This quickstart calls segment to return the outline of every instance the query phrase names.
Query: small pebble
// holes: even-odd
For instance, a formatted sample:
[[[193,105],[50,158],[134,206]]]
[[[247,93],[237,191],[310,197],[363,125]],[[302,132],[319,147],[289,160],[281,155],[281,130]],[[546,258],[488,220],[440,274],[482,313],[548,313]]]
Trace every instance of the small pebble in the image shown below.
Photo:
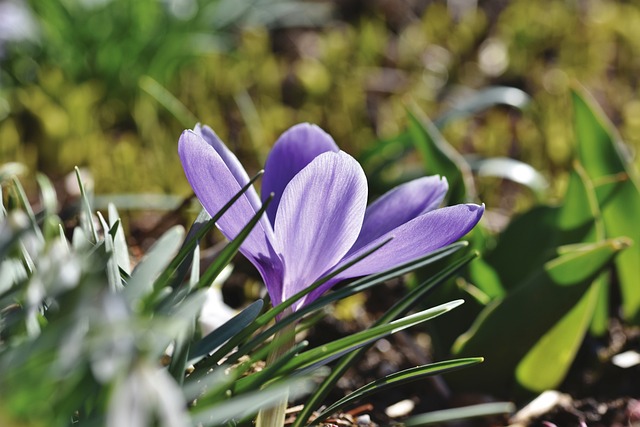
[[[385,412],[387,416],[391,418],[395,418],[405,416],[409,414],[415,407],[415,403],[409,399],[405,399],[394,404],[386,408]]]

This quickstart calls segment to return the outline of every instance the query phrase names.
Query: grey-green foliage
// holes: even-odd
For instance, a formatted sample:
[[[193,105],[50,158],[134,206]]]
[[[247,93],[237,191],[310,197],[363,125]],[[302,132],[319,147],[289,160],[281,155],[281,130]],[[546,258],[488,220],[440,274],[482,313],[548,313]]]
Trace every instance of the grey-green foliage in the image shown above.
[[[73,237],[69,243],[55,211],[56,194],[46,178],[40,177],[42,200],[50,202],[41,212],[33,213],[18,180],[6,178],[1,184],[8,190],[3,199],[0,233],[0,419],[3,425],[67,425],[78,421],[81,425],[138,426],[154,425],[173,426],[192,425],[187,395],[181,387],[189,345],[200,340],[195,321],[206,297],[202,286],[184,291],[180,285],[188,269],[177,270],[181,263],[190,263],[194,250],[193,243],[180,252],[184,234],[182,227],[174,227],[163,235],[131,273],[126,243],[116,208],[110,205],[108,223],[99,212],[94,215],[89,204],[89,198],[80,182],[84,205],[78,227],[68,231]],[[263,405],[266,394],[253,390],[251,409]],[[166,359],[183,362],[175,369],[166,369],[161,362]],[[306,378],[296,378],[301,390],[306,390]],[[48,233],[47,225],[57,221],[58,227]]]
[[[198,242],[254,180],[213,217],[202,211],[187,234],[180,225],[170,229],[159,238],[132,270],[117,208],[109,205],[107,218],[92,209],[91,198],[77,173],[81,194],[76,228],[66,229],[59,218],[55,189],[44,175],[38,177],[42,199],[33,210],[19,181],[11,176],[11,169],[0,168],[2,196],[0,224],[0,423],[4,426],[49,426],[80,425],[133,426],[248,425],[259,410],[284,398],[297,399],[310,392],[312,381],[326,375],[325,364],[342,357],[346,367],[356,359],[345,356],[401,329],[416,325],[447,312],[462,302],[457,300],[401,318],[429,288],[441,282],[475,257],[472,253],[424,284],[424,291],[411,292],[371,328],[310,350],[306,341],[295,344],[280,360],[263,370],[253,370],[282,341],[268,339],[284,327],[302,329],[309,326],[327,304],[439,260],[447,259],[468,246],[464,242],[454,244],[404,265],[359,280],[274,323],[277,315],[331,276],[325,277],[275,308],[267,310],[260,299],[203,338],[197,323],[206,295],[205,289],[227,266],[268,205],[269,200],[235,239],[220,252],[217,258],[200,274]],[[394,386],[480,362],[478,357],[417,368],[392,377]],[[334,403],[336,408],[345,407],[382,389],[373,383],[365,391]],[[313,411],[323,402],[319,393],[307,405]],[[303,316],[311,314],[305,322],[298,322]]]

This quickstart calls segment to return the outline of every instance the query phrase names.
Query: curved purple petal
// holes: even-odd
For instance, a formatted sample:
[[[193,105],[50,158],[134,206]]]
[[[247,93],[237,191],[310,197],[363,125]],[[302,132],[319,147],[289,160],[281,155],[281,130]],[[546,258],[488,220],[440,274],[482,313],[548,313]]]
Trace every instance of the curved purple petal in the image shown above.
[[[265,163],[265,172],[262,179],[261,195],[264,201],[272,192],[275,196],[267,211],[268,219],[275,225],[275,218],[281,198],[286,187],[293,177],[319,155],[327,151],[338,152],[338,147],[331,136],[315,125],[303,123],[292,127],[282,134],[273,147]]]
[[[346,257],[340,262],[341,266],[357,257],[390,237],[394,237],[391,241],[376,251],[339,275],[343,279],[377,273],[428,254],[430,252],[454,242],[469,232],[481,218],[484,211],[484,206],[472,204],[461,204],[431,211],[419,216],[381,236]]]
[[[236,180],[241,187],[245,186],[250,180],[246,171],[238,159],[228,148],[217,135],[209,126],[197,124],[193,131],[204,139],[210,146],[214,148]],[[259,210],[262,204],[253,185],[245,194],[249,202],[256,212]]]
[[[196,195],[206,210],[213,216],[236,194],[242,189],[240,184],[228,165],[215,149],[198,134],[187,129],[180,135],[178,150],[186,176]],[[242,244],[240,251],[257,267],[266,281],[274,282],[274,277],[281,268],[278,257],[274,255],[272,244],[273,232],[271,225],[264,216]],[[216,224],[223,234],[230,240],[235,238],[256,213],[256,210],[244,194],[220,219]]]
[[[271,295],[275,305],[310,285],[343,258],[356,240],[361,228],[366,208],[367,184],[364,172],[356,160],[344,152],[327,152],[318,156],[294,177],[284,190],[276,216],[275,229],[275,250],[281,254],[284,270],[283,290],[280,301],[276,295]],[[304,302],[298,302],[295,307],[300,307]]]
[[[448,189],[448,184],[445,178],[437,176],[430,176],[417,179],[398,186],[384,194],[368,207],[366,211],[363,226],[358,239],[350,251],[351,254],[374,240],[405,223],[425,213],[435,209],[441,204]]]

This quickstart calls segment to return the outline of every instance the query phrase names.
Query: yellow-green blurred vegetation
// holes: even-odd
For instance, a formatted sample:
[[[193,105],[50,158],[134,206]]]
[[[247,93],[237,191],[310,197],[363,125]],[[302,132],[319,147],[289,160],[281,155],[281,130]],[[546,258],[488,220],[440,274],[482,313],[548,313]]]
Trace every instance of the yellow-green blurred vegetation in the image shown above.
[[[507,108],[493,108],[472,117],[453,121],[444,128],[444,135],[460,152],[491,156],[509,156],[529,163],[550,178],[562,177],[570,165],[572,148],[571,111],[568,89],[574,79],[587,86],[633,148],[640,144],[640,101],[636,87],[640,68],[640,8],[633,3],[601,0],[481,2],[478,7],[455,12],[444,2],[413,2],[413,7],[385,2],[338,2],[330,14],[308,14],[318,19],[283,24],[281,19],[245,19],[252,10],[226,11],[230,2],[182,2],[191,6],[180,19],[171,14],[167,5],[156,0],[96,2],[88,9],[79,1],[41,2],[30,2],[41,28],[40,44],[18,43],[7,49],[2,62],[0,97],[0,162],[17,161],[57,178],[77,165],[87,167],[95,177],[96,193],[188,193],[176,152],[176,141],[184,126],[149,91],[148,86],[166,88],[199,120],[210,125],[243,159],[250,169],[257,170],[278,134],[296,122],[309,121],[323,126],[343,148],[356,155],[379,140],[399,133],[406,124],[406,106],[413,101],[433,119],[476,90],[495,85],[519,87],[533,98],[529,108],[522,112]],[[280,1],[262,1],[263,9],[276,11]],[[345,3],[361,7],[345,19]],[[313,7],[333,5],[316,1]]]

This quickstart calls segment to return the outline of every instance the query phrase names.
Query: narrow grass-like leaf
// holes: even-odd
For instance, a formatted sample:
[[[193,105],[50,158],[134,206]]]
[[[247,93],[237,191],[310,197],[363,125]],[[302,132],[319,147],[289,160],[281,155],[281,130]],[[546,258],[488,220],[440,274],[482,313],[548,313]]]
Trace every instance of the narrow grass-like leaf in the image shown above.
[[[415,367],[394,373],[374,381],[356,390],[328,407],[319,414],[314,420],[312,425],[319,423],[334,413],[352,405],[362,399],[398,386],[419,380],[429,376],[441,375],[451,371],[474,365],[483,362],[483,357],[449,360]]]
[[[66,237],[63,225],[62,224],[58,224],[58,237],[61,242],[63,247],[65,248],[67,252],[70,252],[70,248],[69,243]]]
[[[116,258],[118,267],[128,275],[131,275],[131,263],[129,255],[128,248],[125,237],[124,230],[122,226],[119,214],[115,205],[109,202],[108,207],[108,216],[110,228],[110,233],[113,238],[115,256]],[[115,232],[111,233],[115,226]]]
[[[185,371],[188,365],[187,362],[191,344],[191,340],[187,332],[179,336],[174,342],[174,349],[168,369],[169,373],[180,386],[184,382]]]
[[[443,410],[437,411],[412,417],[400,424],[401,427],[420,427],[472,418],[487,417],[497,415],[514,413],[516,406],[510,402],[495,402]]]
[[[192,421],[194,425],[211,426],[218,426],[227,424],[239,419],[256,414],[260,409],[267,408],[289,397],[293,399],[298,398],[309,392],[313,385],[311,377],[307,376],[303,377],[296,377],[289,380],[278,383],[261,390],[234,397],[234,398],[217,405],[211,406],[202,411],[192,414]]]
[[[269,365],[261,371],[242,378],[235,382],[234,387],[234,394],[238,395],[252,390],[256,390],[272,379],[277,372],[298,354],[310,344],[306,341],[302,341],[291,348],[274,361],[276,362]],[[277,343],[275,345],[281,345],[283,344]]]
[[[21,211],[13,211],[8,215],[6,219],[0,223],[0,259],[5,259],[10,251],[12,250],[19,241],[20,237],[25,233],[31,229],[29,219],[27,215]]]
[[[93,214],[89,200],[89,197],[86,191],[81,175],[79,168],[76,165],[75,170],[76,178],[78,183],[81,195],[82,203],[84,211],[84,221],[83,226],[85,230],[86,235],[92,237],[92,243],[98,243],[98,236],[93,219]]]
[[[56,192],[51,182],[44,174],[38,173],[36,177],[40,190],[43,208],[47,214],[55,214],[58,210],[58,204]]]
[[[139,84],[141,88],[155,99],[163,106],[185,127],[190,128],[194,126],[198,121],[194,114],[189,111],[175,96],[154,79],[148,76],[142,76],[139,81]]]
[[[113,235],[109,233],[109,226],[100,212],[98,210],[97,215],[103,229],[105,251],[108,258],[106,265],[107,280],[111,289],[114,291],[120,291],[123,287],[120,277],[120,273],[114,247]]]
[[[466,117],[477,113],[497,105],[507,105],[519,109],[523,109],[529,104],[531,99],[528,94],[518,88],[497,86],[484,89],[463,100],[433,122],[437,127],[441,128],[447,123],[455,119]]]
[[[200,247],[199,242],[193,250],[193,259],[191,265],[191,272],[188,283],[189,283],[188,289],[190,293],[194,288],[196,290],[200,275]]]
[[[37,223],[35,215],[32,209],[25,192],[23,187],[16,177],[12,178],[13,188],[15,189],[16,195],[26,214],[30,224],[33,232],[40,242],[44,242],[44,237]]]
[[[36,177],[40,190],[40,195],[43,209],[41,218],[42,230],[46,240],[57,233],[57,227],[61,220],[57,218],[58,206],[57,194],[54,187],[49,179],[45,175],[38,173]]]
[[[207,269],[201,277],[197,287],[200,288],[211,285],[213,281],[230,262],[237,253],[242,244],[260,220],[273,198],[271,194],[263,203],[262,207],[259,210],[249,222],[241,231],[217,256],[212,264]]]
[[[10,181],[13,178],[17,176],[26,174],[28,172],[28,168],[24,164],[17,162],[8,162],[0,165],[0,184]]]
[[[131,277],[125,290],[129,295],[129,299],[138,299],[152,292],[154,279],[167,267],[175,253],[178,251],[184,235],[184,229],[180,226],[174,226],[161,236],[139,263],[133,271]]]
[[[195,364],[203,357],[221,345],[244,329],[255,320],[262,310],[263,304],[263,300],[257,300],[247,307],[242,311],[215,330],[200,340],[194,347],[190,355],[190,364]]]
[[[163,288],[169,284],[173,287],[179,286],[186,275],[190,265],[184,261],[191,256],[196,245],[215,225],[215,224],[228,210],[253,184],[265,171],[260,171],[237,193],[220,210],[213,218],[203,208],[191,227],[179,252],[162,274],[156,281],[155,285],[156,289]]]
[[[257,362],[265,360],[278,346],[282,345],[282,341],[271,340],[267,345],[255,351],[248,357],[239,363],[231,364],[227,359],[222,365],[216,365],[212,368],[207,366],[197,365],[195,371],[185,381],[185,388],[192,393],[197,389],[200,393],[205,392],[198,397],[198,403],[209,404],[224,399],[231,391],[233,385],[249,371]],[[214,384],[205,380],[212,374],[216,375],[221,380]],[[203,383],[208,383],[209,387],[205,388]]]
[[[434,262],[467,246],[467,242],[458,242],[443,248],[439,249],[421,258],[390,269],[383,272],[361,278],[339,290],[331,292],[319,298],[315,301],[295,312],[288,315],[281,319],[268,329],[257,335],[240,348],[230,359],[235,360],[250,351],[278,331],[306,315],[319,309],[335,301],[340,300],[396,277],[401,276],[423,266]],[[261,322],[266,320],[267,322],[275,318],[271,311],[262,316]]]
[[[348,352],[356,349],[371,342],[418,324],[422,323],[445,313],[462,304],[464,300],[456,300],[414,314],[389,323],[373,327],[310,350],[299,355],[282,368],[282,372],[289,372],[296,369],[304,369],[323,365]]]
[[[518,160],[505,157],[494,157],[485,159],[465,157],[473,171],[480,177],[493,177],[507,179],[511,181],[525,186],[531,190],[541,200],[548,187],[548,183],[544,176],[529,164],[522,162]]]
[[[388,238],[352,261],[331,272],[304,289],[298,292],[280,304],[268,313],[266,313],[267,318],[271,316],[271,319],[264,319],[268,321],[283,313],[296,302],[298,301],[326,282],[337,276],[342,272],[364,259],[390,242],[393,238]]]
[[[0,185],[0,221],[6,220],[7,212],[4,202],[4,197],[2,185]]]
[[[381,318],[376,321],[374,325],[384,324],[406,313],[421,300],[433,288],[451,277],[475,258],[477,257],[477,253],[472,253],[463,258],[452,263],[432,277],[415,288],[408,294],[390,308]],[[305,423],[334,387],[337,382],[346,372],[370,347],[365,346],[350,353],[340,360],[333,368],[331,372],[307,400],[303,409],[294,422],[294,427],[300,427]],[[460,244],[465,242],[459,242],[456,246]]]
[[[324,283],[371,254],[389,242],[389,238],[367,252],[328,275],[320,279],[262,315],[249,327],[245,329],[242,333],[237,335],[213,354],[208,363],[213,363],[226,355],[236,346],[241,343],[260,328],[266,325],[282,313],[296,301],[303,297]],[[292,320],[285,320],[296,314],[286,316],[271,328],[271,333],[267,335],[263,333],[256,337],[249,343],[247,343],[232,355],[228,357],[230,361],[235,361],[254,347],[256,342],[261,343],[272,334],[288,325]]]

